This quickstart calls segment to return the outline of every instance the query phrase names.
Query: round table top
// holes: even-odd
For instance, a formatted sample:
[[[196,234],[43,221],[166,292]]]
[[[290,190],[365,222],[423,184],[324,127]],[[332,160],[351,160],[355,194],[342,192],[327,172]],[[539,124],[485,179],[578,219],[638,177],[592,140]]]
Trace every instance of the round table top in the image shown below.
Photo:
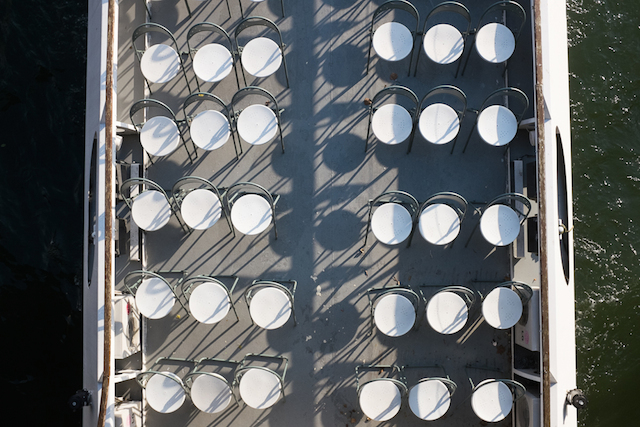
[[[140,60],[141,71],[146,79],[154,83],[165,83],[170,81],[177,75],[180,70],[181,64],[179,55],[172,46],[164,44],[157,44],[146,49]]]
[[[497,329],[507,329],[513,327],[521,318],[523,311],[522,301],[517,293],[511,289],[506,287],[497,287],[490,292],[483,301],[482,306],[482,310],[483,316],[489,325]]]
[[[143,279],[141,284],[137,289],[135,297],[136,305],[141,314],[150,319],[159,319],[168,315],[171,311],[175,303],[175,296],[172,290],[166,282],[159,278],[155,277],[148,277]]]
[[[518,126],[517,120],[513,112],[506,107],[499,105],[492,105],[484,109],[479,115],[477,123],[478,132],[483,140],[490,145],[495,146],[503,146],[512,141],[516,134]]]
[[[291,302],[288,295],[282,290],[274,287],[268,287],[258,290],[251,299],[249,309],[251,317],[257,325],[265,329],[270,330],[279,328],[285,324],[291,315],[292,309]]]
[[[375,421],[386,421],[394,417],[399,411],[401,407],[401,393],[396,384],[389,380],[381,379],[369,382],[363,385],[360,390],[359,401],[361,409],[366,416]]]
[[[446,204],[437,203],[430,205],[423,209],[419,217],[418,225],[420,233],[425,240],[436,245],[445,245],[453,241],[458,235],[460,231],[461,222],[457,212],[450,206]]]
[[[145,151],[154,156],[164,156],[169,154],[176,150],[180,143],[180,135],[178,127],[174,120],[165,116],[156,116],[144,123],[140,132],[140,142]]]
[[[403,59],[409,55],[413,47],[413,37],[410,30],[405,26],[397,22],[387,22],[379,27],[375,32],[373,36],[373,47],[376,53],[383,59],[390,61],[398,61]]]
[[[220,44],[212,43],[204,46],[199,49],[194,56],[193,61],[193,68],[196,75],[202,80],[209,82],[217,82],[229,75],[232,69],[233,65],[232,55],[226,47]]]
[[[268,200],[261,196],[256,194],[246,194],[237,199],[233,204],[231,208],[231,220],[235,228],[244,235],[253,235],[261,233],[268,227],[272,220],[273,215],[271,206]]]
[[[189,297],[189,309],[191,313],[199,322],[207,324],[214,324],[220,322],[227,314],[232,306],[228,296],[227,291],[224,287],[217,283],[211,282],[204,282],[195,288]]]
[[[181,214],[186,224],[193,229],[202,230],[208,229],[216,223],[220,218],[222,214],[222,205],[220,200],[216,194],[212,191],[207,189],[196,189],[188,193],[181,203]]]
[[[261,145],[271,141],[276,135],[278,128],[277,116],[271,108],[261,104],[254,104],[242,110],[238,118],[237,127],[239,135],[243,140],[252,145]]]
[[[489,422],[497,422],[503,420],[510,412],[512,407],[513,399],[511,391],[507,385],[500,381],[489,383],[478,388],[473,394],[471,400],[472,407],[477,416],[483,420]]]
[[[484,211],[480,219],[480,228],[483,236],[488,242],[496,246],[506,246],[513,242],[519,234],[520,230],[520,221],[517,213],[511,207],[501,204],[497,204],[491,206]]]
[[[211,110],[207,110],[199,113],[192,121],[190,127],[190,132],[191,138],[195,145],[201,149],[209,151],[217,149],[223,146],[229,138],[231,132],[229,122],[226,116],[219,111]]]
[[[224,410],[230,404],[232,397],[232,391],[226,379],[220,375],[215,373],[207,373],[196,376],[192,383],[190,391],[191,400],[198,409],[207,413],[218,413]]]
[[[242,399],[248,406],[257,409],[266,409],[274,405],[279,399],[282,391],[281,384],[279,377],[272,372],[262,369],[253,368],[246,371],[242,376],[239,383],[239,392]]]
[[[149,405],[156,411],[162,413],[170,413],[179,409],[185,401],[186,395],[181,379],[176,375],[170,372],[163,372],[164,375],[155,374],[150,377],[146,385],[146,398]]]
[[[407,239],[411,232],[413,223],[411,215],[405,207],[396,203],[385,203],[377,208],[374,212],[371,219],[371,230],[378,240],[384,244],[393,245],[401,243]]]
[[[440,418],[446,414],[450,406],[451,400],[451,395],[446,385],[441,381],[433,379],[431,380],[425,380],[421,381],[410,389],[409,394],[409,404],[412,411],[417,417],[423,420],[435,420]]]
[[[420,115],[418,124],[421,135],[428,141],[434,144],[439,145],[445,144],[453,140],[459,132],[460,127],[460,123],[457,112],[453,108],[446,104],[440,103],[436,103],[428,106],[424,109]]]
[[[279,69],[282,62],[282,53],[278,44],[274,41],[268,38],[263,37],[259,37],[251,40],[243,47],[241,55],[241,61],[244,68],[248,73],[256,77],[266,77],[271,75]]]
[[[426,316],[429,323],[434,330],[442,334],[454,334],[461,330],[466,324],[468,320],[468,306],[462,297],[454,292],[444,291],[438,293],[431,298],[427,305],[426,312]]]
[[[504,25],[497,23],[488,23],[478,30],[475,41],[476,49],[480,56],[485,60],[492,63],[500,63],[508,60],[515,50],[515,39],[513,33]]]
[[[171,207],[164,194],[155,190],[146,190],[134,198],[132,205],[131,212],[132,217],[135,224],[142,229],[148,231],[155,231],[165,226],[169,221],[171,214]]]
[[[423,45],[424,51],[431,60],[439,64],[448,64],[454,62],[462,55],[464,48],[464,40],[462,35],[458,29],[451,25],[447,24],[438,24],[430,28],[424,36]]]
[[[398,294],[389,294],[379,299],[374,310],[374,321],[378,329],[386,335],[394,337],[401,336],[409,332],[415,323],[416,317],[415,308],[409,299],[402,295]]]
[[[411,134],[413,127],[413,122],[410,113],[402,106],[395,104],[385,104],[374,112],[372,119],[372,128],[375,135],[380,141],[386,144],[393,145],[401,143],[407,139]]]

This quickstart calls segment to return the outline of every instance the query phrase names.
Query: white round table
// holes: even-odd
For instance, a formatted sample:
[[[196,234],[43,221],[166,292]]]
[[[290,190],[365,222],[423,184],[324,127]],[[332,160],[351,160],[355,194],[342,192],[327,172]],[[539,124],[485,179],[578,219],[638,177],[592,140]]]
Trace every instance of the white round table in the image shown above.
[[[522,301],[517,293],[510,288],[502,287],[497,287],[490,292],[484,299],[482,305],[482,310],[483,316],[489,325],[497,329],[508,329],[514,326],[521,318],[523,311]]]
[[[501,204],[497,204],[491,206],[484,211],[480,219],[480,228],[483,236],[488,242],[496,246],[506,246],[513,242],[519,234],[520,230],[520,220],[518,215],[511,207]]]
[[[447,24],[438,24],[430,28],[424,36],[423,47],[426,54],[431,60],[439,64],[448,64],[454,62],[462,55],[464,48],[464,40],[462,35],[458,29],[451,25]]]
[[[181,64],[179,55],[172,46],[162,44],[157,44],[146,49],[140,60],[141,71],[146,79],[154,83],[164,83],[168,82],[174,78],[180,70]]]
[[[372,119],[372,128],[375,135],[380,141],[386,144],[393,145],[401,143],[407,139],[411,134],[413,127],[413,122],[410,113],[402,106],[395,104],[385,104],[374,112]]]
[[[271,141],[276,135],[278,128],[277,116],[271,108],[261,104],[254,104],[242,110],[238,118],[237,127],[239,135],[243,140],[252,145],[261,145]]]
[[[200,322],[206,324],[214,324],[220,322],[228,313],[231,307],[231,303],[226,289],[220,284],[212,282],[204,282],[197,286],[193,291],[189,297],[189,309],[194,318]]]
[[[193,229],[200,230],[204,230],[209,228],[215,224],[221,217],[222,213],[222,205],[220,199],[213,191],[205,189],[195,189],[188,194],[183,200],[181,204],[181,214],[186,224]]]
[[[171,214],[171,207],[164,194],[155,190],[146,190],[134,198],[132,205],[131,212],[132,218],[136,225],[142,229],[148,231],[155,231],[165,226],[169,221]]]
[[[242,399],[247,405],[255,409],[266,409],[272,406],[279,400],[282,390],[281,383],[279,377],[272,372],[262,369],[253,368],[246,371],[242,376],[239,383],[239,392]]]
[[[154,156],[164,156],[170,154],[177,149],[180,143],[180,133],[177,124],[171,118],[164,116],[157,116],[147,120],[140,131],[140,142],[145,151]]]
[[[175,294],[166,282],[159,278],[155,277],[149,277],[142,280],[141,284],[137,289],[135,297],[136,305],[141,314],[150,319],[159,319],[168,315],[171,311],[176,301]]]
[[[433,379],[431,380],[425,380],[421,381],[410,389],[408,398],[411,411],[420,419],[429,421],[438,419],[445,415],[450,406],[451,400],[451,395],[446,385],[441,381]]]
[[[416,320],[415,308],[409,299],[402,295],[396,294],[390,294],[380,298],[374,309],[374,323],[379,330],[386,335],[394,337],[402,336],[411,330]]]
[[[497,23],[490,23],[483,26],[476,34],[475,44],[478,54],[486,61],[493,63],[500,63],[509,59],[515,50],[515,39],[513,33],[504,25]]]
[[[494,146],[503,146],[512,141],[516,134],[518,126],[517,120],[512,111],[502,105],[491,105],[483,110],[478,117],[477,124],[478,132],[482,139],[488,144]]]
[[[384,244],[393,245],[401,243],[407,239],[411,233],[413,222],[411,215],[405,207],[396,203],[385,203],[377,208],[374,212],[371,219],[371,230],[378,240]]]
[[[256,194],[246,194],[237,199],[233,204],[231,208],[231,220],[235,228],[244,235],[254,235],[265,231],[272,221],[273,214],[271,205],[268,200],[261,196]]]
[[[217,82],[229,75],[232,69],[233,65],[232,55],[226,47],[216,43],[212,43],[204,46],[199,49],[194,56],[193,61],[193,68],[196,75],[202,80],[209,82]]]
[[[185,401],[186,395],[181,379],[176,375],[170,372],[162,372],[163,375],[157,374],[152,375],[147,382],[145,389],[146,391],[146,399],[150,407],[156,411],[162,413],[170,413],[179,409]]]
[[[192,121],[190,127],[190,132],[191,138],[195,145],[201,149],[209,151],[217,149],[223,146],[229,138],[231,133],[230,125],[227,117],[218,111],[210,110],[199,112]]]
[[[446,204],[436,203],[428,206],[422,211],[419,217],[418,225],[420,233],[424,239],[430,243],[437,245],[445,245],[453,241],[458,235],[460,231],[461,223],[458,213],[450,206]]]
[[[288,295],[283,290],[273,287],[267,287],[259,290],[252,296],[249,309],[252,320],[259,326],[265,329],[270,330],[279,328],[285,324],[291,315],[292,311],[291,302]]]
[[[458,133],[460,128],[460,123],[457,112],[447,104],[439,103],[428,105],[420,115],[418,124],[421,135],[429,142],[438,145],[446,144],[454,139]]]
[[[413,47],[413,37],[410,30],[402,24],[395,22],[387,22],[379,27],[375,32],[373,36],[373,47],[376,53],[383,59],[389,61],[398,61],[403,59],[409,55]]]
[[[249,41],[242,49],[241,57],[241,61],[244,68],[248,73],[256,77],[266,77],[271,75],[277,71],[280,67],[282,62],[282,52],[278,44],[269,38],[259,37]]]
[[[502,420],[507,417],[511,410],[513,401],[513,397],[511,391],[507,385],[499,381],[497,382],[491,382],[485,385],[481,385],[473,394],[471,400],[472,408],[478,417],[487,422],[497,422]]]
[[[222,411],[228,406],[232,399],[232,391],[226,379],[220,375],[215,373],[206,373],[196,376],[192,383],[190,391],[191,400],[198,409],[207,413],[218,413]]]
[[[443,291],[433,296],[427,305],[426,312],[427,319],[431,327],[437,332],[443,334],[453,334],[459,332],[466,324],[468,320],[468,306],[461,296],[453,292]]]
[[[359,400],[360,406],[364,414],[369,418],[376,421],[386,421],[394,417],[399,411],[401,407],[401,393],[396,384],[389,380],[380,379],[364,384],[360,389]]]

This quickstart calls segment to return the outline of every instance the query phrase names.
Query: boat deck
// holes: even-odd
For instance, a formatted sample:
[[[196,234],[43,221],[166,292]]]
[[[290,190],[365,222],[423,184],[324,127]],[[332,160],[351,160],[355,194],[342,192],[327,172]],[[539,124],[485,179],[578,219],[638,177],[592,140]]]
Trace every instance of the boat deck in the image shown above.
[[[456,64],[438,67],[422,54],[416,77],[407,77],[408,59],[396,63],[381,61],[373,52],[370,73],[365,74],[371,15],[383,0],[334,0],[284,1],[286,17],[282,18],[279,0],[254,3],[244,0],[245,15],[265,16],[278,24],[284,38],[290,85],[287,89],[282,68],[268,78],[247,77],[247,83],[270,90],[283,110],[282,121],[286,153],[282,153],[278,140],[259,147],[242,143],[244,152],[237,161],[231,141],[215,152],[198,151],[198,158],[191,164],[183,148],[147,167],[144,175],[169,190],[181,176],[200,176],[223,188],[244,180],[257,183],[280,196],[276,207],[277,241],[272,228],[256,236],[231,235],[224,218],[210,229],[184,234],[174,215],[163,229],[143,235],[143,263],[129,260],[126,250],[116,260],[117,288],[123,290],[122,278],[131,270],[185,270],[192,274],[236,275],[240,278],[233,294],[240,320],[236,322],[232,312],[216,326],[200,324],[177,304],[169,316],[158,320],[143,320],[143,369],[149,369],[158,357],[242,359],[246,353],[264,353],[288,357],[289,365],[285,380],[285,399],[264,412],[239,403],[218,414],[201,413],[189,400],[173,414],[160,414],[145,406],[145,425],[220,426],[326,426],[363,425],[369,421],[359,408],[354,370],[358,364],[442,365],[458,387],[448,413],[432,425],[462,426],[481,425],[468,400],[471,390],[464,367],[469,364],[501,368],[503,378],[511,378],[511,334],[478,321],[479,311],[474,311],[466,329],[451,336],[437,334],[423,318],[418,329],[394,339],[371,329],[366,289],[400,284],[423,289],[427,298],[438,286],[463,285],[483,292],[503,280],[521,280],[535,287],[539,269],[535,254],[527,252],[523,258],[513,258],[511,247],[493,247],[483,239],[479,229],[465,247],[479,217],[471,208],[453,247],[444,248],[426,243],[417,232],[411,245],[385,246],[371,234],[363,251],[369,200],[389,190],[405,190],[421,202],[438,191],[456,191],[477,207],[511,188],[512,159],[536,160],[527,132],[521,129],[507,150],[486,145],[474,131],[465,154],[461,151],[476,117],[471,111],[466,115],[454,153],[450,155],[451,145],[435,146],[416,135],[411,154],[407,154],[407,142],[390,147],[371,138],[368,151],[364,153],[368,108],[363,101],[393,83],[409,87],[421,98],[432,86],[451,83],[466,92],[469,108],[478,108],[489,93],[506,85],[502,65],[485,65],[474,51],[465,74],[455,78]],[[254,279],[296,280],[295,309],[298,325],[290,321],[278,330],[265,331],[252,324],[241,294]],[[142,1],[124,0],[119,3],[118,120],[129,124],[130,104],[145,96],[144,82],[131,45],[131,32],[147,18]],[[183,1],[151,1],[152,21],[170,28],[184,52],[189,26],[204,21],[218,23],[231,34],[241,19],[237,0],[230,0],[231,18],[225,2],[188,0],[193,13],[189,18]],[[533,102],[533,64],[530,5],[525,1],[528,18],[508,70],[508,85],[523,89]],[[168,104],[183,119],[181,107],[189,92],[181,75],[168,84],[152,84],[152,97]],[[143,158],[137,135],[126,135],[117,160],[143,162]],[[200,86],[228,102],[237,89],[235,78],[230,75],[219,83]],[[414,416],[405,400],[400,413],[385,425],[419,426],[425,423]],[[474,25],[491,0],[463,1],[471,11]],[[414,2],[421,16],[420,30],[429,11],[438,2]],[[197,88],[190,58],[186,59],[186,70],[192,92]],[[170,364],[161,368],[185,375],[185,366]],[[120,203],[116,215],[130,221],[130,211]],[[512,416],[495,425],[512,426]],[[477,374],[476,382],[495,374]],[[532,105],[523,118],[533,117]]]

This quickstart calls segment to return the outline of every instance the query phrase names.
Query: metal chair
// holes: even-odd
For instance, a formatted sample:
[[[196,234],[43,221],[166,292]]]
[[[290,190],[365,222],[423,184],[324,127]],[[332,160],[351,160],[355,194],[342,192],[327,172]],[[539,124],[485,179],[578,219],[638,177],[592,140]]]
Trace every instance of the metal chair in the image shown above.
[[[236,396],[233,392],[232,385],[226,377],[219,373],[204,371],[200,367],[205,364],[225,365],[229,364],[237,366],[241,363],[237,361],[206,357],[198,360],[195,369],[184,378],[184,384],[193,403],[200,411],[212,414],[222,412],[228,407],[232,400],[239,406],[239,403]]]
[[[189,315],[189,312],[184,305],[176,292],[176,288],[180,285],[188,273],[182,270],[178,271],[160,271],[156,272],[140,270],[136,270],[128,273],[124,279],[124,285],[127,292],[134,295],[137,308],[141,314],[150,319],[159,319],[168,315],[171,311],[177,301]],[[165,277],[162,277],[167,274],[178,274],[180,277],[175,286],[171,286]]]
[[[190,232],[194,230],[205,230],[213,226],[221,217],[224,214],[231,232],[235,235],[228,213],[222,202],[223,198],[218,188],[206,179],[194,176],[187,176],[179,179],[174,185],[172,189],[172,195],[175,202],[185,224]]]
[[[160,413],[171,413],[177,411],[183,404],[189,391],[183,381],[178,375],[172,372],[155,370],[156,366],[161,365],[163,361],[172,361],[190,363],[195,365],[195,361],[188,359],[162,357],[157,359],[151,369],[147,371],[136,374],[136,380],[142,388],[146,390],[145,396],[147,402],[151,408]]]
[[[365,154],[368,148],[368,143],[371,129],[378,140],[389,145],[394,145],[399,144],[408,139],[410,140],[409,147],[413,142],[413,135],[418,109],[418,98],[416,94],[408,88],[396,85],[392,85],[381,90],[374,96],[372,101],[369,106],[369,115],[367,134],[365,142]],[[406,108],[398,103],[383,103],[394,95],[410,100],[410,107]],[[385,104],[380,107],[379,104]]]
[[[483,141],[492,146],[504,146],[511,142],[516,135],[518,129],[524,114],[528,108],[529,104],[529,100],[526,94],[520,89],[511,87],[499,89],[491,93],[484,101],[479,111],[474,111],[477,115],[472,129],[469,134],[463,150],[465,152],[473,131],[477,129],[479,135]],[[512,105],[513,101],[520,105]],[[499,105],[506,102],[507,106]],[[517,106],[521,107],[516,110]]]
[[[507,68],[507,63],[509,59],[514,53],[517,41],[526,21],[526,13],[523,7],[519,3],[509,0],[497,2],[488,7],[483,13],[480,18],[476,29],[472,30],[474,37],[471,48],[467,56],[462,72],[464,74],[470,56],[474,46],[476,51],[483,60],[487,62],[496,64],[501,63],[505,63],[505,72]]]
[[[184,65],[176,39],[169,29],[159,24],[151,22],[140,24],[133,32],[132,37],[132,46],[138,60],[144,79],[151,94],[151,87],[149,82],[156,83],[166,83],[174,79],[181,70],[183,74],[189,91],[191,92]],[[146,48],[146,42],[142,48],[136,47],[136,42],[141,36],[153,33],[161,34],[170,40],[170,44],[158,43]]]
[[[366,247],[369,231],[371,229],[377,240],[388,245],[394,245],[402,243],[409,238],[408,247],[411,245],[411,236],[414,230],[413,226],[416,218],[419,212],[420,204],[413,196],[408,193],[401,191],[389,191],[369,201],[367,228],[365,235],[365,240],[362,250]]]
[[[168,155],[174,152],[182,142],[192,164],[197,157],[197,153],[194,146],[193,159],[187,145],[177,119],[171,108],[164,103],[160,101],[152,99],[142,99],[134,103],[129,110],[129,116],[132,124],[140,134],[140,142],[149,159],[152,164],[154,163],[152,156],[160,157]],[[162,114],[149,118],[147,109],[159,110]],[[143,111],[142,120],[137,121],[133,118],[139,111]]]
[[[230,105],[233,117],[235,118],[235,127],[238,134],[238,144],[242,153],[240,141],[243,140],[251,145],[263,145],[273,140],[278,132],[280,137],[282,153],[285,153],[281,122],[281,113],[285,110],[280,110],[276,99],[271,93],[266,90],[259,87],[249,86],[239,90],[234,94]],[[266,102],[251,104],[243,108],[239,108],[239,103],[248,96],[258,96],[262,98],[267,98]]]
[[[475,385],[469,373],[469,369],[486,370],[493,370],[489,368],[468,366],[466,368],[468,379],[472,388],[471,401],[471,405],[474,412],[480,419],[486,422],[497,422],[506,418],[510,413],[514,403],[519,399],[524,396],[526,389],[522,384],[516,381],[508,379],[486,379]]]
[[[293,314],[294,326],[298,325],[297,324],[294,301],[297,284],[296,280],[254,280],[252,284],[245,290],[244,297],[246,303],[253,323],[264,329],[270,330],[277,329],[283,326]]]
[[[370,39],[367,63],[366,74],[368,74],[370,63],[372,46],[379,57],[385,60],[395,62],[403,59],[410,55],[407,77],[410,73],[413,54],[413,48],[418,31],[420,18],[417,10],[410,2],[403,0],[390,0],[379,6],[374,12],[369,32]],[[374,31],[374,26],[379,17],[392,10],[398,10],[405,11],[415,19],[415,29],[412,31],[404,25],[398,22],[388,22],[381,25]]]
[[[231,275],[220,275],[212,276],[198,275],[187,279],[182,282],[181,287],[182,293],[189,306],[189,311],[199,323],[210,324],[216,324],[223,320],[232,308],[237,321],[240,321],[233,301],[232,294],[238,281],[238,277]],[[233,281],[230,289],[224,284],[223,280]]]
[[[429,197],[426,201],[422,203],[419,209],[419,214],[416,218],[416,225],[422,237],[428,242],[432,244],[441,246],[451,244],[459,235],[462,223],[465,219],[468,206],[466,199],[457,193],[449,192],[439,192]]]
[[[402,403],[402,399],[408,394],[408,390],[404,376],[401,368],[396,365],[359,365],[355,368],[356,374],[356,390],[361,410],[369,418],[376,421],[387,421],[393,418],[400,410]],[[360,384],[361,371],[370,371],[378,373],[387,371],[391,374],[397,373],[400,378],[382,377],[371,379]]]
[[[223,28],[216,24],[209,22],[201,22],[190,27],[187,33],[187,47],[191,59],[194,72],[198,78],[196,80],[198,91],[201,91],[199,80],[211,83],[216,83],[222,80],[233,71],[235,76],[238,88],[240,88],[236,65],[237,61],[236,52],[230,36]],[[198,35],[205,37],[200,37],[196,45],[201,46],[195,49],[193,37]],[[215,39],[216,42],[205,43],[209,39]],[[221,39],[224,44],[216,43]]]
[[[437,365],[433,366],[402,366],[402,371],[406,375],[407,370],[416,369],[423,370],[437,368],[443,371],[443,375],[439,376],[422,378],[415,384],[409,388],[408,396],[408,400],[411,411],[421,420],[430,421],[436,420],[444,416],[450,408],[451,403],[451,399],[457,388],[457,384],[450,379],[443,367]]]
[[[250,354],[245,355],[235,372],[234,379],[234,386],[237,385],[241,399],[249,406],[255,409],[267,409],[274,405],[281,397],[285,400],[284,383],[288,365],[288,358],[281,356],[277,356],[262,354]],[[277,371],[264,366],[250,364],[252,360],[255,362],[263,361],[264,362],[276,363],[281,366],[284,365],[282,376]]]
[[[120,187],[120,196],[125,202],[129,208],[131,213],[131,218],[139,228],[145,231],[155,231],[160,229],[166,225],[169,221],[174,208],[172,203],[166,192],[155,182],[145,178],[135,177],[124,181]],[[180,225],[184,229],[186,228],[178,215],[176,216]]]
[[[505,246],[511,244],[518,236],[523,225],[531,210],[531,203],[524,195],[516,193],[506,193],[496,197],[479,210],[480,214],[480,221],[476,225],[465,245],[466,248],[479,225],[483,237],[490,243],[496,246]]]
[[[452,1],[448,1],[436,5],[427,16],[423,27],[421,43],[422,49],[418,50],[417,58],[414,71],[414,77],[416,76],[421,50],[423,49],[428,58],[437,64],[445,65],[458,61],[463,55],[467,37],[469,35],[471,27],[471,17],[468,8],[459,2]],[[442,18],[442,14],[449,18],[445,23],[430,24],[430,19],[435,17]],[[460,60],[456,69],[455,77],[457,77],[461,62]],[[442,22],[441,18],[438,22]]]
[[[404,335],[417,325],[418,313],[420,298],[409,286],[399,286],[376,288],[371,288],[367,290],[371,320],[371,331],[373,331],[374,326],[384,334],[393,337],[398,337]]]
[[[283,65],[288,89],[289,85],[289,81],[286,60],[284,53],[286,46],[283,42],[281,31],[275,23],[266,18],[253,16],[245,18],[239,23],[234,32],[236,49],[241,59],[243,80],[246,87],[245,70],[254,77],[267,77],[273,74]],[[263,27],[275,31],[278,37],[276,41],[266,37],[258,37],[251,40],[244,45],[240,44],[239,39],[240,34],[246,29],[255,26]]]
[[[471,289],[461,286],[447,286],[438,290],[429,300],[426,306],[426,317],[428,322],[433,329],[440,334],[449,335],[457,333],[465,327],[468,321],[471,312],[477,300],[476,293]],[[421,287],[420,291],[425,298]]]
[[[285,17],[284,6],[283,0],[280,0],[281,4],[282,11],[282,15],[283,19]],[[244,19],[244,14],[241,0],[239,0],[239,4],[241,12],[241,17],[243,17]],[[266,0],[250,0],[255,3],[259,3],[264,1]]]
[[[280,196],[271,194],[268,190],[258,184],[247,182],[241,182],[235,184],[228,188],[224,195],[224,202],[230,215],[232,224],[240,233],[247,235],[255,235],[264,231],[273,222],[275,237],[277,239],[276,215],[275,208]]]
[[[497,329],[508,329],[514,326],[520,319],[522,315],[524,307],[533,295],[533,291],[530,286],[522,282],[516,281],[506,281],[495,286],[482,300],[482,313],[485,320],[491,326]]]
[[[442,145],[453,141],[451,153],[453,153],[461,125],[465,116],[467,105],[467,99],[465,93],[457,87],[449,85],[441,85],[433,88],[421,99],[416,115],[416,120],[417,124],[414,130],[419,130],[423,138],[429,142],[436,145]],[[410,153],[414,138],[411,138],[407,153]]]

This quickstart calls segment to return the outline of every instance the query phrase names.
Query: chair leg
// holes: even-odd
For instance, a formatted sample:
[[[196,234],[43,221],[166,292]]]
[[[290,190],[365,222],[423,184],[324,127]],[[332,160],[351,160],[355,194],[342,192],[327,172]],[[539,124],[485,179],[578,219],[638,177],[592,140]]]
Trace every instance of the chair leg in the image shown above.
[[[279,122],[278,125],[281,142],[281,146],[283,155],[285,153],[285,149],[282,132],[281,124]]]
[[[474,39],[472,43],[468,53],[467,52],[467,57],[464,64],[462,71],[462,75],[463,77],[468,63],[468,62],[473,50],[474,45],[475,47],[475,43],[476,41],[474,36]]]
[[[231,13],[230,9],[229,0],[226,0],[227,7],[228,9],[229,16],[231,19]]]
[[[373,201],[371,200],[370,199],[369,204],[368,217],[366,233],[365,234],[365,240],[362,249],[366,248],[368,237],[368,235],[370,230],[372,211],[372,207]]]
[[[190,7],[188,3],[188,0],[185,0],[185,4],[188,12],[188,17],[191,18],[192,13]]]
[[[415,36],[414,34],[412,48],[411,50],[409,64],[408,68],[408,72],[407,76],[410,77],[410,74],[413,55],[413,48],[415,44]]]
[[[417,57],[414,69],[414,78],[416,75],[420,56],[422,48],[423,40],[424,40],[424,36],[423,34],[421,41],[418,51]]]
[[[368,126],[367,135],[365,141],[365,148],[364,152],[366,153],[368,148],[368,142],[370,134],[371,123],[372,119],[373,110],[371,107],[370,110],[368,121]]]
[[[241,0],[238,0],[239,5],[241,13],[241,18],[244,18],[244,16],[242,4]],[[246,83],[245,84],[246,86]]]
[[[474,123],[473,127],[470,131],[469,133],[463,149],[462,153],[465,153],[467,147],[470,140],[471,136],[474,132],[476,128],[477,122],[477,117],[476,120]]]
[[[285,17],[284,4],[283,0],[281,0],[282,14],[283,19]]]
[[[282,53],[284,69],[287,86],[288,89],[290,87],[289,82],[288,72],[286,62],[284,51],[282,48]]]
[[[371,51],[373,36],[373,30],[371,27],[370,34],[370,40],[368,52],[367,66],[366,69],[366,75],[368,75],[370,64]]]

